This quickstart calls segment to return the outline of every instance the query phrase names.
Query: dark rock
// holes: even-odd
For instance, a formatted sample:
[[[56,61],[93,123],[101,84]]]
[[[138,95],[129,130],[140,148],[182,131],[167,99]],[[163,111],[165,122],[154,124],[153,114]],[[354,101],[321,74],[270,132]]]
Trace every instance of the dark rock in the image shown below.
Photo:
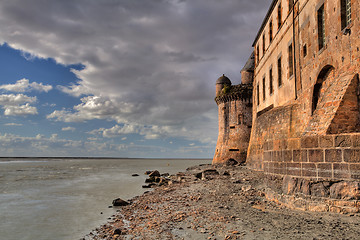
[[[160,177],[160,174],[158,170],[156,170],[152,172],[149,174],[149,177]]]
[[[135,177],[139,176],[139,174],[132,174],[133,177]]]
[[[124,206],[129,205],[129,202],[126,201],[121,199],[122,198],[116,198],[118,199],[114,199],[112,203],[114,207],[115,206]]]
[[[226,171],[222,174],[225,176],[230,176],[230,173],[227,171]]]
[[[163,177],[167,177],[171,175],[168,173],[164,173],[160,175]]]
[[[239,164],[239,162],[234,159],[228,159],[225,163],[225,165],[230,166],[234,166]]]
[[[113,235],[121,235],[122,234],[122,230],[118,228],[119,229],[115,229],[113,232]]]
[[[113,206],[108,206],[108,208],[113,208]]]
[[[219,175],[219,172],[215,169],[208,169],[206,170],[205,171],[204,169],[203,174],[208,175]]]
[[[201,179],[202,177],[202,172],[194,174],[196,178],[197,178]]]
[[[155,177],[149,177],[151,178],[147,178],[145,181],[145,183],[151,183],[155,182]]]
[[[154,171],[147,171],[143,174],[148,175]]]

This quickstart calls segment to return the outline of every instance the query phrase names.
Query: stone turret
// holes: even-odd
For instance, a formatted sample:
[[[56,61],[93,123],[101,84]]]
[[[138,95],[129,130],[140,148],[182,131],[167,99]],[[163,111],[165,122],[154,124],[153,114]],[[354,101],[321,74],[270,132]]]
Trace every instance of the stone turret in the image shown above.
[[[232,84],[229,78],[227,77],[223,74],[223,76],[221,76],[221,77],[217,79],[216,84],[216,96],[219,96],[221,94],[222,90],[225,86],[225,85],[229,86],[233,85]]]
[[[246,159],[248,145],[250,136],[252,121],[252,79],[248,79],[247,84],[231,85],[231,81],[223,74],[216,82],[216,96],[215,100],[218,106],[218,110],[219,132],[215,155],[213,160],[213,164],[220,164],[224,163],[228,160],[233,159],[239,162],[244,162]],[[251,69],[247,69],[241,72],[246,72],[251,71]],[[253,75],[245,75],[249,77]]]

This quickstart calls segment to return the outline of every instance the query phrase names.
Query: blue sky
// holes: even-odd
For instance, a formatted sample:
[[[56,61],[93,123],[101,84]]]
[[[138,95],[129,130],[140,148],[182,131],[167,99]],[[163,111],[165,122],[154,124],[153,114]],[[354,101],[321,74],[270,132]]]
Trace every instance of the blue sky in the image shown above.
[[[88,0],[70,1],[13,0],[0,2],[0,23],[2,28],[0,38],[0,156],[95,156],[118,157],[145,157],[212,158],[217,138],[217,107],[214,101],[215,80],[224,73],[236,84],[240,83],[240,70],[252,51],[251,44],[270,4],[270,0],[227,0],[222,2],[213,0],[168,0],[160,1],[108,0],[92,1]]]

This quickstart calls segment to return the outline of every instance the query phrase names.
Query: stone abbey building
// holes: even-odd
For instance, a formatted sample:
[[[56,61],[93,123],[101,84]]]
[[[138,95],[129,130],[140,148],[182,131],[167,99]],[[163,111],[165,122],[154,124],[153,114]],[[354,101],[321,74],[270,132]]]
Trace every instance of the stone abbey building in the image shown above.
[[[360,87],[359,83],[360,63],[360,0],[274,0],[263,22],[253,43],[254,52],[241,72],[242,84],[233,86],[226,76],[220,77],[216,83],[216,100],[219,110],[219,134],[213,163],[222,163],[230,159],[245,161],[251,168],[275,175],[286,175],[308,179],[360,180]]]

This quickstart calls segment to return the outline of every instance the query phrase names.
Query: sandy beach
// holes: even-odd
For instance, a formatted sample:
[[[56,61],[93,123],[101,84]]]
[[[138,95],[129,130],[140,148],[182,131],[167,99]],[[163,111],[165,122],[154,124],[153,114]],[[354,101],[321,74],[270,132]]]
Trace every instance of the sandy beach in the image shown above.
[[[162,186],[157,186],[151,191],[130,200],[130,206],[118,207],[117,214],[110,217],[108,223],[96,229],[82,239],[88,240],[93,239],[211,239],[331,239],[358,239],[360,234],[360,214],[352,214],[322,213],[292,210],[282,207],[275,203],[267,200],[265,196],[266,189],[270,187],[276,191],[281,191],[281,183],[273,179],[269,180],[263,173],[252,171],[244,166],[218,166],[205,165],[190,168],[185,172],[170,176],[171,182]],[[201,175],[205,169],[208,174]]]

